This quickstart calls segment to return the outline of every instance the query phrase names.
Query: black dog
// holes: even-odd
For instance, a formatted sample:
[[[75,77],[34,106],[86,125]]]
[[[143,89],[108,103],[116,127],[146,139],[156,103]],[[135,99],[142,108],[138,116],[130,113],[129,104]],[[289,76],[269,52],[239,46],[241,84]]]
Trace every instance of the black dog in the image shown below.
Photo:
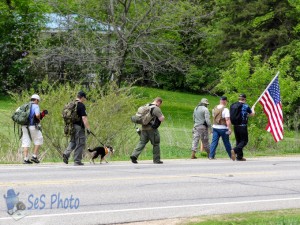
[[[113,154],[114,152],[114,151],[113,147],[109,146],[99,146],[101,147],[96,147],[93,149],[88,148],[88,151],[91,152],[96,152],[93,155],[93,156],[90,161],[91,163],[95,164],[94,159],[95,159],[100,155],[101,155],[100,162],[101,164],[103,159],[104,159],[107,164],[109,162],[104,158],[109,154]]]

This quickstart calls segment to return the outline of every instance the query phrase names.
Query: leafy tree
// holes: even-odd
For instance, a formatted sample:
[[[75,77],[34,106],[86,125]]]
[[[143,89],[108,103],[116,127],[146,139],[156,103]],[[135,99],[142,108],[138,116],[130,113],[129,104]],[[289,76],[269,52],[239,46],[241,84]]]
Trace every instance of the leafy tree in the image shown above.
[[[73,26],[65,32],[61,32],[46,36],[40,43],[33,60],[37,71],[44,71],[51,72],[51,76],[60,79],[74,80],[89,74],[95,75],[104,83],[110,80],[116,80],[119,85],[125,80],[133,81],[138,80],[160,80],[158,73],[167,78],[169,74],[182,74],[185,69],[185,60],[182,56],[181,52],[181,48],[178,44],[179,38],[177,21],[180,21],[180,17],[176,13],[180,7],[176,4],[166,1],[159,0],[137,1],[128,0],[96,1],[89,0],[89,4],[85,4],[81,1],[69,1],[69,5],[56,4],[50,0],[56,11],[63,15],[68,15],[75,12],[77,16],[76,19],[76,26]],[[95,29],[91,29],[91,24],[103,24],[106,28],[105,32]],[[88,17],[90,19],[88,24],[84,23]],[[46,64],[53,63],[53,69]],[[189,10],[185,9],[185,13]]]
[[[5,92],[11,89],[21,89],[29,86],[33,82],[34,78],[30,73],[30,61],[28,60],[28,56],[35,45],[40,29],[40,22],[43,18],[40,10],[43,6],[32,0],[8,0],[0,2],[0,56],[0,92]]]
[[[289,43],[291,39],[299,39],[299,33],[295,32],[294,28],[299,22],[299,12],[291,3],[291,1],[285,0],[262,0],[258,1],[254,0],[247,1],[241,0],[230,0],[222,1],[218,1],[220,24],[220,29],[224,32],[223,40],[220,46],[222,50],[230,53],[230,51],[245,50],[251,49],[256,54],[261,54],[264,58],[271,56],[276,49]]]
[[[300,88],[297,81],[290,75],[290,72],[292,57],[286,56],[278,61],[274,60],[269,60],[268,62],[264,62],[261,56],[257,55],[253,55],[251,51],[245,51],[242,53],[233,53],[231,66],[227,69],[223,71],[220,84],[216,86],[216,91],[221,91],[230,97],[231,102],[236,101],[237,97],[239,93],[245,93],[247,96],[247,101],[250,106],[252,106],[262,93],[275,75],[279,70],[280,74],[279,79],[281,95],[281,99],[283,107],[284,118],[286,122],[285,125],[293,124],[288,119],[294,116],[295,111],[295,107],[299,101],[300,92]],[[260,128],[263,121],[265,121],[265,116],[262,112],[261,107],[258,107],[258,117],[256,125]]]

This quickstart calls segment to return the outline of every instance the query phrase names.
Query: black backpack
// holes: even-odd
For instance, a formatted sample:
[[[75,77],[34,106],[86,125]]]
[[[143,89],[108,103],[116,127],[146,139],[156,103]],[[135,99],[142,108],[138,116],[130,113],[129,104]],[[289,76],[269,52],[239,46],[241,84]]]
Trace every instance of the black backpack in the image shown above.
[[[242,123],[242,116],[241,112],[243,104],[244,103],[238,102],[234,103],[230,106],[230,119],[232,124],[235,125],[241,125]]]

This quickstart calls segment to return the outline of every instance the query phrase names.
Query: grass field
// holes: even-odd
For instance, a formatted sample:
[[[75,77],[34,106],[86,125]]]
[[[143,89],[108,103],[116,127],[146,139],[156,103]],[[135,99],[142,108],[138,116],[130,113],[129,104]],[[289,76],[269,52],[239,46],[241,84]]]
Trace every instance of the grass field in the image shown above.
[[[196,218],[183,222],[182,224],[187,225],[296,225],[300,224],[300,209],[289,209],[287,210],[283,210],[263,212],[256,212],[239,214],[217,215],[211,216],[207,216]]]
[[[191,153],[192,134],[193,122],[192,115],[194,109],[203,97],[207,97],[210,103],[208,109],[211,110],[219,101],[218,97],[208,96],[204,96],[193,94],[168,91],[159,89],[139,87],[135,87],[132,92],[139,97],[136,98],[136,106],[142,105],[151,102],[154,98],[158,96],[162,97],[163,101],[161,109],[166,119],[159,128],[161,136],[161,159],[180,158],[189,158]],[[300,154],[299,144],[300,144],[299,134],[291,131],[285,131],[285,136],[284,140],[276,144],[270,134],[263,130],[256,130],[251,120],[255,121],[256,117],[250,119],[249,134],[250,141],[245,149],[245,157],[294,154]],[[13,124],[10,115],[16,106],[9,97],[0,97],[0,119],[1,123],[0,132],[1,137],[0,152],[0,161],[9,163],[15,159],[14,155],[18,152],[16,148],[20,150],[18,137],[14,132]],[[125,143],[118,146],[118,153],[113,158],[113,160],[127,160],[138,141],[139,137],[135,132],[133,123],[130,137]],[[152,145],[149,142],[139,159],[152,159]],[[220,142],[217,151],[217,158],[221,158],[228,157],[226,153],[222,142]],[[45,161],[60,161],[61,159],[56,156],[47,157],[46,154]],[[234,134],[230,137],[232,145],[235,143]],[[42,151],[47,146],[43,146],[41,150]],[[129,121],[126,117],[124,119]]]

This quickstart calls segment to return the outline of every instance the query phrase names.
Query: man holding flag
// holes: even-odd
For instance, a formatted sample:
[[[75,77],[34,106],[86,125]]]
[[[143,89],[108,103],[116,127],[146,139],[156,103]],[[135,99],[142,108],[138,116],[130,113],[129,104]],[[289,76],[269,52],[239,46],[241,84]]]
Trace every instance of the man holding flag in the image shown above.
[[[236,157],[236,161],[246,161],[246,160],[243,156],[243,148],[247,145],[248,141],[248,131],[247,127],[248,121],[248,116],[255,116],[254,107],[250,108],[246,102],[246,95],[244,94],[240,94],[239,97],[238,102],[234,103],[230,106],[230,118],[232,125],[233,123],[235,137],[236,141],[236,147],[231,150],[231,158],[234,160]]]

